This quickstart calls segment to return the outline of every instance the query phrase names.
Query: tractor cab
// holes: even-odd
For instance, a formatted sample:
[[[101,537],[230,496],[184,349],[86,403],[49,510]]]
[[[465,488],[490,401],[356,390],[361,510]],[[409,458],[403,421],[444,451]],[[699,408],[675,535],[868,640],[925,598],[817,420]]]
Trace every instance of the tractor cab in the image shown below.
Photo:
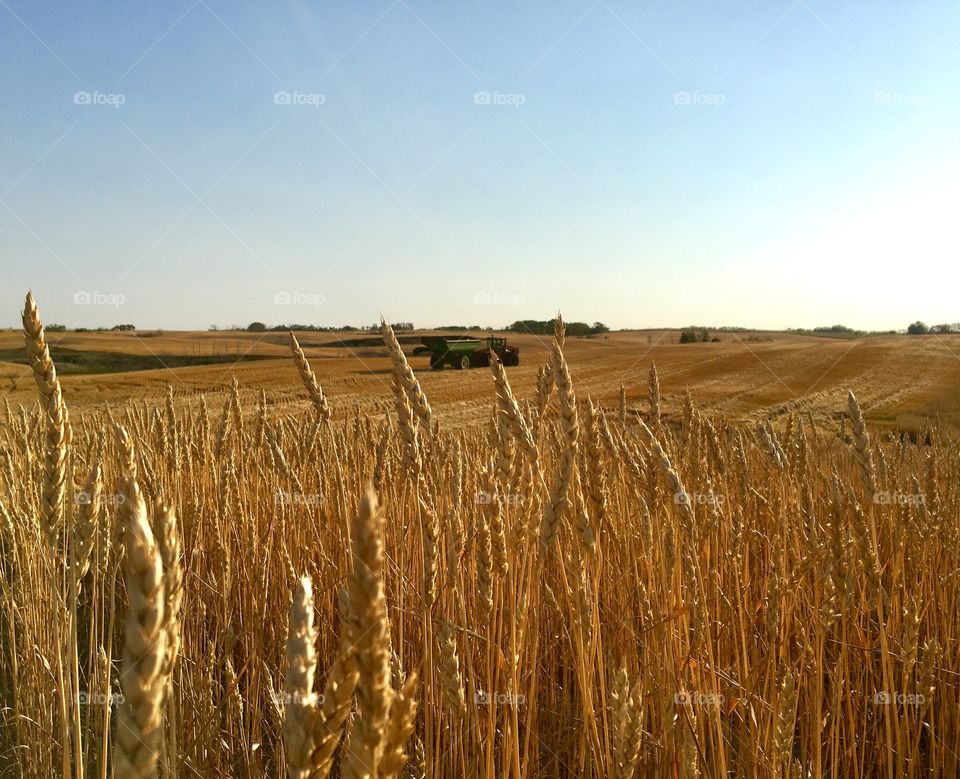
[[[502,363],[506,367],[519,365],[519,349],[514,346],[508,346],[506,337],[488,336],[487,341],[487,346],[488,354],[495,353]],[[489,363],[489,355],[487,360]]]

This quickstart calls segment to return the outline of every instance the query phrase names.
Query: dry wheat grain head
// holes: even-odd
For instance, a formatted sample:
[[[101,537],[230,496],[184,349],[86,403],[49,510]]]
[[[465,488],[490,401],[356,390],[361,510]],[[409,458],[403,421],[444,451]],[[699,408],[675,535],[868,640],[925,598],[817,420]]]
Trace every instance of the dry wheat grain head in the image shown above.
[[[289,335],[290,347],[299,375],[314,405],[320,419],[328,421],[332,418],[327,399],[294,333],[291,331]]]
[[[384,558],[382,536],[383,516],[372,488],[367,486],[351,528],[353,567],[349,582],[351,629],[359,672],[357,690],[358,718],[354,726],[343,769],[344,776],[353,779],[376,776],[382,753],[386,726],[392,701],[389,627],[383,579]]]
[[[73,547],[72,554],[74,579],[78,583],[85,575],[89,569],[95,541],[101,506],[103,487],[102,470],[99,465],[94,465],[91,470],[84,489],[77,496],[77,508],[73,525]]]
[[[432,411],[425,394],[409,365],[392,327],[386,320],[381,319],[382,336],[389,353],[392,363],[394,375],[400,383],[420,424],[425,440],[432,440],[433,433],[432,424]]]
[[[651,360],[648,378],[648,397],[649,401],[652,431],[657,432],[661,423],[661,395],[659,378],[655,362]]]
[[[163,671],[164,678],[171,680],[181,647],[181,615],[184,591],[184,574],[180,535],[176,512],[172,506],[158,500],[153,506],[152,519],[152,527],[160,552],[164,575],[164,589],[166,636],[166,650]],[[168,683],[164,694],[169,695],[171,687]]]
[[[849,390],[848,397],[848,412],[852,422],[854,442],[854,450],[861,477],[870,499],[872,499],[877,490],[874,464],[870,446],[870,441],[860,406],[853,392]]]
[[[351,627],[349,597],[344,589],[339,594],[341,621],[341,633],[339,651],[328,672],[321,702],[313,714],[312,725],[313,751],[310,758],[312,766],[311,779],[325,779],[332,765],[335,751],[340,742],[346,721],[350,714],[359,674]]]
[[[294,589],[290,612],[285,660],[284,736],[287,773],[291,779],[308,779],[312,765],[313,735],[310,725],[314,709],[315,696],[313,690],[317,661],[315,644],[314,607],[312,584],[308,577],[302,577]]]
[[[32,293],[28,292],[22,314],[23,331],[27,353],[40,396],[45,419],[44,473],[41,500],[41,526],[51,543],[55,541],[62,529],[64,518],[64,501],[66,488],[67,468],[66,461],[71,435],[68,413],[62,395],[60,382],[46,342],[44,330]]]
[[[400,774],[407,761],[406,745],[415,727],[417,708],[416,694],[418,681],[416,673],[411,673],[398,691],[394,695],[385,732],[383,754],[376,775],[382,779],[392,779]]]
[[[167,638],[170,628],[167,618],[161,555],[149,523],[145,502],[129,465],[132,460],[132,443],[121,428],[121,444],[126,456],[121,513],[125,533],[127,612],[124,624],[123,660],[121,682],[123,702],[118,709],[113,743],[114,775],[121,779],[144,779],[155,776],[162,735],[162,709],[167,679],[164,674],[167,655]]]

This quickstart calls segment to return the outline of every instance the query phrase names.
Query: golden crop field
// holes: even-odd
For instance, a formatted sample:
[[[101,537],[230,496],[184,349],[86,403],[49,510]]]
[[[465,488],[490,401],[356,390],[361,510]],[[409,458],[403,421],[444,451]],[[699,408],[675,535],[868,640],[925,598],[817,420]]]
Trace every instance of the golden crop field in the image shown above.
[[[0,410],[0,691],[0,776],[110,777],[908,777],[960,775],[960,453],[960,343],[949,337],[877,336],[848,341],[781,333],[719,333],[719,343],[677,344],[675,331],[618,332],[591,339],[567,338],[558,319],[553,337],[506,336],[521,349],[520,367],[430,371],[403,333],[283,333],[45,333],[33,299],[27,297],[23,332],[0,332],[4,405]],[[160,368],[98,373],[56,369],[77,353],[158,359]],[[215,356],[217,364],[163,364]]]
[[[868,421],[888,430],[916,430],[927,424],[960,425],[960,337],[874,336],[850,340],[780,333],[719,333],[720,343],[678,345],[676,330],[615,332],[603,337],[567,340],[565,351],[576,370],[578,394],[610,408],[618,408],[621,383],[630,407],[645,405],[647,376],[651,361],[657,364],[665,414],[679,418],[684,394],[690,392],[700,410],[731,421],[748,422],[805,414],[838,431],[848,390],[855,391]],[[179,404],[196,404],[202,394],[212,403],[228,397],[234,376],[251,403],[266,391],[270,413],[287,413],[307,407],[285,333],[203,332],[123,333],[49,333],[51,347],[76,352],[117,353],[156,360],[155,369],[60,376],[71,407],[95,407],[132,401],[162,402],[170,385]],[[340,416],[391,410],[391,361],[384,345],[369,345],[371,333],[298,333],[299,341],[326,393],[335,398]],[[429,372],[427,357],[409,357],[429,398],[437,419],[454,429],[489,419],[490,379],[481,370]],[[521,349],[521,366],[509,370],[511,385],[522,398],[534,393],[538,368],[550,359],[550,338],[500,332]],[[0,391],[11,404],[31,405],[37,400],[28,365],[0,361]],[[0,356],[14,351],[25,357],[21,331],[0,331]],[[173,356],[222,359],[223,363],[190,367],[168,367]],[[413,338],[438,331],[418,331]]]

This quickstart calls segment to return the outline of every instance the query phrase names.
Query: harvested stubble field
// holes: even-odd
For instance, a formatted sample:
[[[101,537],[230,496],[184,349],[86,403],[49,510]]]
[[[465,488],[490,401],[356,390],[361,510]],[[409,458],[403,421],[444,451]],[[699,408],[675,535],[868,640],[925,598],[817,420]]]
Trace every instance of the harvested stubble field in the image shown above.
[[[347,777],[955,776],[959,773],[960,457],[956,447],[958,347],[946,339],[873,338],[851,343],[776,334],[774,340],[678,346],[667,333],[617,333],[600,340],[545,339],[521,338],[521,368],[415,374],[388,325],[380,348],[331,346],[334,336],[303,335],[303,351],[290,336],[229,334],[138,336],[52,334],[59,347],[170,354],[227,341],[271,361],[58,378],[32,297],[24,310],[25,341],[36,386],[27,388],[22,365],[0,366],[13,380],[0,436],[2,771],[23,776]]]
[[[686,392],[691,392],[700,412],[734,422],[785,421],[790,414],[812,416],[823,429],[839,431],[848,391],[855,391],[867,420],[886,431],[917,430],[930,423],[960,428],[960,336],[876,336],[847,340],[782,333],[720,333],[721,343],[678,345],[676,330],[613,332],[604,337],[566,340],[565,352],[576,373],[578,395],[616,410],[622,383],[631,409],[645,407],[648,366],[655,360],[661,385],[663,415],[679,421]],[[119,407],[129,402],[164,403],[170,385],[178,406],[196,409],[202,395],[214,406],[230,396],[233,378],[237,378],[247,411],[265,391],[270,415],[295,413],[308,407],[295,366],[291,363],[288,336],[283,333],[218,332],[48,333],[55,362],[58,354],[115,354],[130,361],[141,360],[149,369],[102,373],[58,371],[72,409]],[[336,400],[338,419],[393,411],[390,356],[376,334],[303,332],[296,335],[326,393]],[[429,399],[436,419],[448,430],[469,427],[489,421],[490,380],[481,370],[429,372],[426,356],[409,358]],[[35,404],[36,396],[20,331],[0,331],[0,394],[15,406]],[[511,386],[520,398],[533,397],[539,367],[550,360],[550,338],[499,332],[521,348],[521,367],[509,369]],[[415,339],[437,331],[397,334],[408,355]],[[216,360],[216,364],[177,366],[175,359]],[[16,352],[19,364],[2,359]]]

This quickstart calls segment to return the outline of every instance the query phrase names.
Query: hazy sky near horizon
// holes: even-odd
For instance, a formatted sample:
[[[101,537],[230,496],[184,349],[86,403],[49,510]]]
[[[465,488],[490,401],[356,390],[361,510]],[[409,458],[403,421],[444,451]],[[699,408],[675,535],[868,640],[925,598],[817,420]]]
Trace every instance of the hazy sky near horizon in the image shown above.
[[[251,322],[367,325],[382,315],[421,326],[473,323],[498,326],[524,318],[602,321],[615,328],[699,324],[783,328],[835,324],[874,329],[960,320],[956,203],[960,202],[960,4],[949,2],[623,2],[619,0],[460,3],[390,0],[332,3],[183,0],[86,4],[0,0],[0,326],[15,326],[26,290],[32,287],[45,321],[88,327],[128,322],[144,328],[186,329]]]

